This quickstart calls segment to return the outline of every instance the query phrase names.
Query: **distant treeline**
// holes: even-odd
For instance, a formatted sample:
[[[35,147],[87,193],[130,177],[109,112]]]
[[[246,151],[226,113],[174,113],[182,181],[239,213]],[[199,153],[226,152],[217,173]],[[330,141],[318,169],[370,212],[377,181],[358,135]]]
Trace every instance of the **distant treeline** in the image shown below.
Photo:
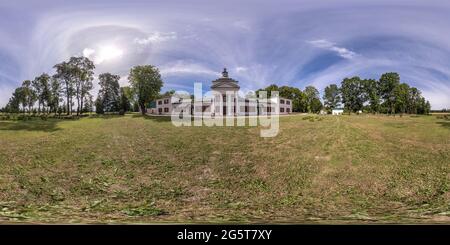
[[[27,80],[23,81],[21,86],[15,89],[8,103],[1,111],[11,113],[25,113],[37,115],[47,115],[51,113],[58,115],[64,114],[71,115],[75,113],[78,116],[88,112],[93,112],[95,106],[96,112],[100,114],[107,113],[118,113],[122,114],[128,111],[140,111],[144,114],[146,105],[158,96],[163,83],[158,69],[150,65],[142,66],[136,66],[131,69],[128,78],[130,85],[129,87],[120,87],[119,82],[120,76],[107,73],[100,74],[98,78],[100,88],[95,102],[91,93],[93,88],[94,72],[95,66],[93,62],[85,57],[71,57],[69,61],[60,63],[54,66],[55,74],[51,76],[44,73],[32,80]]]
[[[86,57],[71,57],[69,60],[55,65],[55,73],[51,76],[44,73],[32,80],[24,80],[21,86],[15,89],[7,105],[0,111],[12,113],[24,113],[39,115],[52,113],[61,116],[61,114],[71,115],[75,112],[77,116],[85,113],[94,111],[99,114],[108,113],[117,113],[122,114],[128,111],[140,111],[145,114],[147,104],[161,96],[160,91],[163,84],[159,71],[156,67],[149,65],[132,67],[128,77],[130,86],[120,87],[120,76],[109,73],[99,74],[98,79],[100,88],[97,97],[94,101],[92,94],[95,64]],[[279,91],[280,96],[293,100],[293,112],[302,112],[317,113],[323,110],[329,111],[343,106],[346,112],[356,112],[363,111],[371,113],[381,113],[394,114],[398,113],[421,114],[430,114],[430,103],[423,98],[420,90],[405,83],[401,83],[399,73],[385,73],[377,80],[355,77],[343,79],[340,86],[332,84],[325,88],[322,103],[319,92],[314,86],[307,86],[303,91],[295,87],[271,85],[261,90],[268,91],[269,97],[271,91]],[[166,93],[174,93],[174,90]]]
[[[402,114],[406,113],[411,114],[430,114],[430,103],[421,94],[420,90],[405,83],[400,82],[400,75],[392,72],[383,74],[379,80],[369,79],[361,79],[360,77],[344,78],[340,86],[332,84],[325,88],[323,96],[323,104],[320,99],[319,91],[313,86],[308,86],[302,91],[298,88],[286,86],[271,85],[263,89],[257,90],[278,91],[280,96],[286,98],[293,100],[293,112],[302,112],[317,113],[323,110],[330,112],[333,109],[342,107],[348,112],[356,112],[363,111],[369,113]]]

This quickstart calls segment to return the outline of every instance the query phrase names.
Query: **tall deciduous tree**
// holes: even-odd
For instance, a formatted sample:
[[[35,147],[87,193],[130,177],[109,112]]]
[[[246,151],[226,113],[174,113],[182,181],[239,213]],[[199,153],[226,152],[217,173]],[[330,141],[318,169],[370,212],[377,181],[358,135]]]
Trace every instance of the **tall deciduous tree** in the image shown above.
[[[279,89],[280,97],[286,98],[292,100],[292,111],[295,112],[306,112],[307,110],[306,96],[305,95],[300,89],[294,87],[286,86],[281,86]]]
[[[42,110],[45,111],[45,107],[50,103],[51,103],[51,98],[50,79],[51,79],[49,75],[45,73],[44,73],[34,79],[32,83],[33,87],[36,92],[37,99],[38,103],[38,112],[41,112],[41,104],[42,106]]]
[[[61,84],[61,88],[66,98],[66,104],[65,102],[67,116],[68,114],[69,116],[72,112],[72,100],[74,93],[74,82],[72,76],[73,75],[72,66],[66,62],[62,62],[62,63],[57,64],[53,67],[56,69],[56,73],[53,77]]]
[[[100,89],[98,95],[98,102],[96,103],[101,103],[103,112],[118,112],[120,105],[120,86],[119,84],[120,76],[108,73],[104,73],[99,75],[99,81]]]
[[[54,75],[51,79],[50,90],[50,99],[48,103],[49,108],[50,106],[50,111],[56,114],[59,107],[60,97],[61,91],[61,87],[60,83],[56,77]]]
[[[382,75],[379,81],[379,89],[381,97],[383,100],[383,105],[385,108],[390,114],[395,113],[395,91],[396,87],[400,84],[400,77],[398,73],[391,72],[389,73],[382,74]]]
[[[24,107],[28,107],[28,112],[31,113],[33,107],[37,100],[36,92],[32,86],[32,82],[30,80],[26,80],[22,83],[23,93],[23,99],[22,103],[24,103]]]
[[[316,101],[319,101],[321,105],[319,94],[319,91],[313,86],[307,86],[304,91],[304,95],[305,94],[308,111],[309,112],[317,112],[316,110],[318,107],[318,102]]]
[[[122,113],[122,115],[131,110],[131,106],[130,101],[126,93],[126,88],[122,88],[124,87],[120,88],[120,94],[119,111],[121,115]]]
[[[85,57],[71,57],[69,63],[71,67],[70,72],[71,70],[71,76],[75,89],[74,91],[77,102],[77,115],[83,112],[83,104],[86,99],[88,99],[90,90],[92,90],[93,86],[92,82],[94,73],[95,66],[92,61]]]
[[[130,73],[128,78],[132,89],[136,97],[142,114],[144,115],[146,112],[146,104],[156,99],[160,91],[163,84],[159,71],[156,67],[149,65],[143,66],[136,66],[131,69]]]
[[[396,111],[402,114],[406,113],[408,108],[409,103],[410,103],[409,99],[410,95],[409,97],[410,88],[409,85],[405,83],[401,83],[394,89],[395,105]]]
[[[378,87],[378,83],[376,80],[372,79],[367,79],[362,81],[363,83],[363,88],[369,102],[369,111],[373,113],[377,113],[380,112],[380,93]]]
[[[323,96],[325,108],[328,110],[331,110],[338,107],[340,105],[341,101],[340,89],[339,88],[336,84],[332,84],[328,86],[327,86],[324,91],[324,96]]]
[[[341,84],[342,100],[345,106],[345,109],[349,111],[350,112],[356,112],[360,110],[362,110],[364,104],[367,99],[364,89],[364,86],[362,81],[359,77],[355,76],[356,77],[349,78],[345,78],[342,82]]]

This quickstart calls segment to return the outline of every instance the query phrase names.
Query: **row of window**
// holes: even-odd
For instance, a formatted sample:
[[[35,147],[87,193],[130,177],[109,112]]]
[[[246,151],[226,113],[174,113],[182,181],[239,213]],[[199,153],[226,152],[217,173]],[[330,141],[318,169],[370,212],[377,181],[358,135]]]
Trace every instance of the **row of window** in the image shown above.
[[[166,113],[170,112],[169,111],[169,108],[164,108],[164,112]],[[163,108],[159,108],[158,111],[160,113],[162,113],[163,112]]]
[[[169,99],[163,99],[165,100],[160,100],[158,101],[158,105],[162,105],[164,101],[164,104],[169,104]],[[285,104],[290,105],[291,102],[288,100],[284,101],[286,100],[281,99],[280,102],[281,104]],[[223,98],[223,102],[228,102],[226,101],[226,97],[224,94]],[[236,101],[235,98],[234,101]]]
[[[165,105],[166,104],[169,104],[169,99],[164,99],[164,102],[163,100],[159,100],[158,103],[158,105],[162,105],[163,101]]]
[[[288,100],[284,101],[286,100],[281,99],[280,102],[280,104],[284,104],[287,103],[285,104],[290,105],[290,101]]]

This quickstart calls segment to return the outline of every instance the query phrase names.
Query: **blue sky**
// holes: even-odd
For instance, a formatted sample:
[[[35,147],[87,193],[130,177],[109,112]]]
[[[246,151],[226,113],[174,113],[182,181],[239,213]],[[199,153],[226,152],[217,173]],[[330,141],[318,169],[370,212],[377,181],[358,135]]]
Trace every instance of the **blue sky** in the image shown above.
[[[378,78],[383,72],[396,71],[400,73],[402,81],[419,88],[431,103],[433,109],[450,108],[450,2],[440,1],[364,1],[352,0],[330,1],[289,0],[267,1],[181,1],[55,1],[43,0],[13,1],[1,0],[0,5],[0,106],[5,105],[14,88],[26,79],[32,79],[43,72],[53,73],[52,66],[75,55],[84,55],[94,60],[97,66],[96,73],[109,72],[122,75],[121,84],[126,86],[129,67],[140,64],[152,64],[159,67],[165,82],[164,90],[171,89],[192,91],[194,82],[201,82],[206,86],[210,86],[210,81],[218,77],[223,67],[227,67],[231,77],[237,79],[244,90],[254,90],[273,83],[303,88],[312,84],[322,91],[326,85],[340,82],[343,78],[356,75],[366,78]]]

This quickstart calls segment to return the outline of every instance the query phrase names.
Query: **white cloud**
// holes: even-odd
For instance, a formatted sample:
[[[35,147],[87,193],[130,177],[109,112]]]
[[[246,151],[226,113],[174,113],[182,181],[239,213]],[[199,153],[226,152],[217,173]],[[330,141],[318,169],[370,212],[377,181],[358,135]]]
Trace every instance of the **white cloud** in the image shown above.
[[[104,45],[106,46],[102,46],[97,50],[89,48],[85,48],[83,51],[83,56],[89,58],[93,60],[94,64],[100,64],[106,61],[114,60],[123,56],[124,52],[123,50],[113,45]]]
[[[235,68],[236,72],[238,73],[247,71],[249,69],[246,67],[239,66]]]
[[[307,42],[315,47],[324,49],[335,52],[340,56],[343,58],[350,59],[351,59],[358,55],[356,53],[345,48],[336,46],[335,43],[329,41],[324,39],[321,39],[317,40],[309,41]]]
[[[164,65],[160,70],[161,74],[166,75],[171,75],[192,74],[200,74],[207,75],[220,76],[220,73],[217,72],[203,66],[199,64],[186,62],[184,61],[179,61]]]
[[[175,32],[169,32],[163,33],[159,32],[155,32],[151,34],[146,38],[137,38],[133,41],[137,44],[142,45],[146,45],[154,43],[159,43],[171,40],[173,40],[177,39],[177,33]]]
[[[95,52],[95,51],[94,49],[86,48],[83,50],[83,56],[87,58],[91,58],[92,56]]]

